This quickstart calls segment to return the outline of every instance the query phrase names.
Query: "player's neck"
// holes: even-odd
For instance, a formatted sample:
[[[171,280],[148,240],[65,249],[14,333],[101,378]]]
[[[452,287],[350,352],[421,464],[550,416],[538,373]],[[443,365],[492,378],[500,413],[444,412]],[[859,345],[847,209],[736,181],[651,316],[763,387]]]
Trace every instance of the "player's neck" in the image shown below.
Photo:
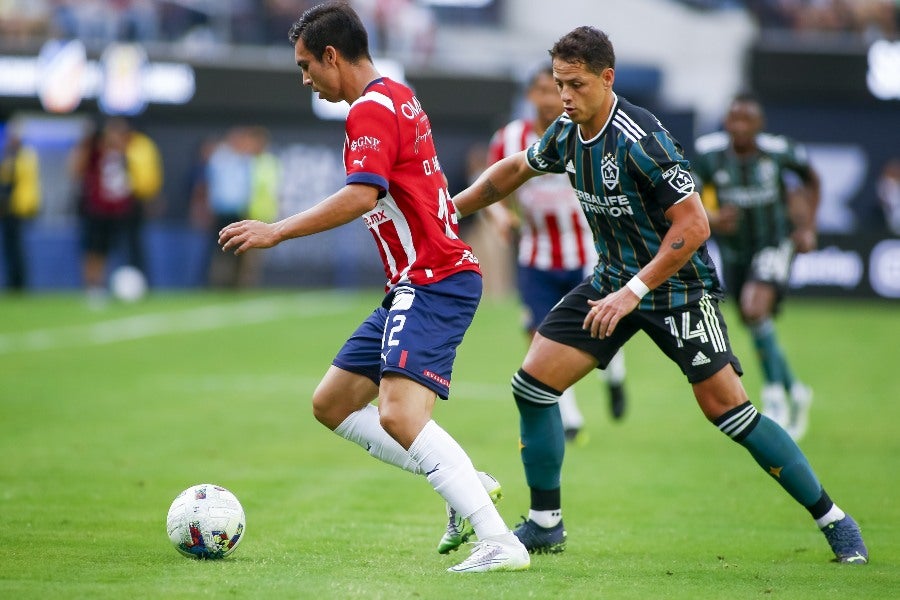
[[[610,91],[604,100],[602,106],[589,121],[579,124],[580,133],[584,140],[590,140],[597,136],[604,128],[608,122],[615,103],[616,96]]]
[[[345,99],[350,105],[363,95],[367,87],[371,82],[381,78],[381,74],[375,68],[373,64],[365,60],[361,60],[357,65],[352,65],[348,76],[348,80],[345,86],[346,92]]]

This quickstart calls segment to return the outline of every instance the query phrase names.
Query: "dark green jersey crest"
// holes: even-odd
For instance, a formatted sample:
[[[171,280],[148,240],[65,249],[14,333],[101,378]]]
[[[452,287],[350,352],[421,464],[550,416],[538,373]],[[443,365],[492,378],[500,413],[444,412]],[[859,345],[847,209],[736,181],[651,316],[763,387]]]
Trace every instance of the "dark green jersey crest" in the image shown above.
[[[812,179],[811,169],[806,151],[802,146],[786,137],[762,133],[757,136],[758,153],[750,157],[739,157],[732,151],[728,135],[724,132],[716,132],[699,138],[696,143],[698,156],[694,163],[695,171],[704,188],[711,188],[715,193],[715,202],[719,207],[729,205],[738,206],[740,213],[737,231],[732,234],[717,234],[724,261],[749,264],[755,254],[765,247],[777,246],[792,233],[792,225],[788,213],[785,174],[792,173],[806,183]],[[704,195],[704,200],[712,196]]]
[[[577,126],[565,115],[559,117],[540,140],[527,150],[527,158],[531,167],[542,172],[567,173],[592,230],[599,258],[593,277],[593,285],[603,293],[610,293],[619,289],[658,253],[662,240],[670,226],[664,211],[694,191],[694,181],[680,145],[650,112],[617,96],[609,120],[600,133],[591,140],[582,140]],[[644,298],[638,308],[646,310],[674,308],[699,299],[705,294],[721,295],[718,276],[704,244],[680,270]]]

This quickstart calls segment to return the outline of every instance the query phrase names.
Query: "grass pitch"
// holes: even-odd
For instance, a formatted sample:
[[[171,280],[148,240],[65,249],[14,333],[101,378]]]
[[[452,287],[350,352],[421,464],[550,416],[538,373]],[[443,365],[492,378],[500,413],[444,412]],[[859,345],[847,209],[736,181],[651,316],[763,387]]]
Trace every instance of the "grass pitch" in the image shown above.
[[[861,523],[872,563],[858,568],[831,564],[829,547],[806,513],[758,468],[747,453],[704,421],[681,374],[640,334],[627,347],[629,410],[623,423],[610,422],[603,384],[591,375],[576,388],[588,420],[589,444],[567,449],[563,495],[569,547],[563,555],[534,557],[530,572],[459,576],[445,572],[466,550],[442,557],[434,550],[444,527],[443,503],[424,480],[379,463],[316,423],[308,406],[312,391],[340,344],[381,297],[379,293],[285,292],[247,295],[154,295],[143,303],[90,311],[81,297],[52,295],[0,300],[0,597],[7,598],[551,598],[685,598],[885,599],[900,597],[900,435],[900,380],[896,365],[900,315],[897,304],[790,300],[778,329],[796,372],[816,390],[809,433],[801,444],[832,497]],[[459,440],[478,466],[500,478],[506,494],[498,508],[511,526],[528,508],[528,494],[517,452],[518,417],[507,384],[526,350],[516,302],[486,299],[459,353],[451,401],[438,403],[435,419]],[[200,563],[183,558],[169,545],[164,524],[168,505],[180,490],[202,481],[225,485],[240,498],[247,514],[246,536],[232,558]],[[732,341],[745,366],[744,384],[757,399],[761,380],[747,336],[726,304]]]

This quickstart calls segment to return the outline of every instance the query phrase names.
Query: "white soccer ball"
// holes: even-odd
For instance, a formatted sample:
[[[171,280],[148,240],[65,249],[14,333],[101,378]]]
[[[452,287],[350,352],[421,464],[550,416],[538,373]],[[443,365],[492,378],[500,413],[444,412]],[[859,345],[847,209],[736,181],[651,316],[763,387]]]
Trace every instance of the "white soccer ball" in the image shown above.
[[[139,269],[133,266],[127,265],[116,268],[110,276],[110,289],[113,296],[118,300],[129,303],[139,301],[146,295],[147,289],[147,282],[145,277]]]
[[[175,498],[168,511],[166,522],[167,532],[170,540],[178,552],[187,557],[202,559],[221,559],[233,553],[242,539],[245,528],[245,515],[242,507],[236,496],[223,487],[212,484],[199,484],[186,489]]]

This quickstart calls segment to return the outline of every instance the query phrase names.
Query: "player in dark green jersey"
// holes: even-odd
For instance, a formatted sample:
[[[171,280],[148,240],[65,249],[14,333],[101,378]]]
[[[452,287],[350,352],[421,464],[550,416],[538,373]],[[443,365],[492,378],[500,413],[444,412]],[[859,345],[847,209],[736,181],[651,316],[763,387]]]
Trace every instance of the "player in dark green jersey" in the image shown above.
[[[534,146],[495,163],[453,201],[463,217],[506,197],[527,180],[543,173],[567,173],[592,229],[600,258],[592,276],[565,296],[540,325],[520,370],[513,376],[512,389],[520,415],[522,460],[532,499],[528,517],[515,532],[531,552],[558,552],[565,548],[566,534],[562,524],[560,476],[565,446],[557,399],[563,391],[597,368],[605,367],[617,350],[640,329],[683,371],[705,416],[724,433],[747,449],[765,471],[809,512],[823,531],[838,561],[861,564],[869,559],[856,522],[831,501],[796,443],[783,428],[754,409],[740,381],[741,367],[730,346],[725,323],[717,305],[720,292],[718,276],[704,245],[710,234],[708,219],[679,144],[652,114],[613,93],[615,54],[607,35],[593,27],[579,27],[558,40],[551,50],[554,76],[566,111]]]
[[[805,433],[812,394],[808,387],[795,378],[776,336],[773,318],[786,291],[794,253],[812,251],[816,245],[815,213],[819,200],[819,178],[809,162],[804,148],[787,137],[763,133],[764,117],[762,106],[751,94],[740,94],[732,100],[724,122],[724,130],[703,136],[696,141],[697,158],[694,162],[695,171],[703,185],[702,198],[721,252],[726,288],[739,302],[740,316],[752,335],[765,380],[762,396],[764,414],[778,422],[798,441]]]

